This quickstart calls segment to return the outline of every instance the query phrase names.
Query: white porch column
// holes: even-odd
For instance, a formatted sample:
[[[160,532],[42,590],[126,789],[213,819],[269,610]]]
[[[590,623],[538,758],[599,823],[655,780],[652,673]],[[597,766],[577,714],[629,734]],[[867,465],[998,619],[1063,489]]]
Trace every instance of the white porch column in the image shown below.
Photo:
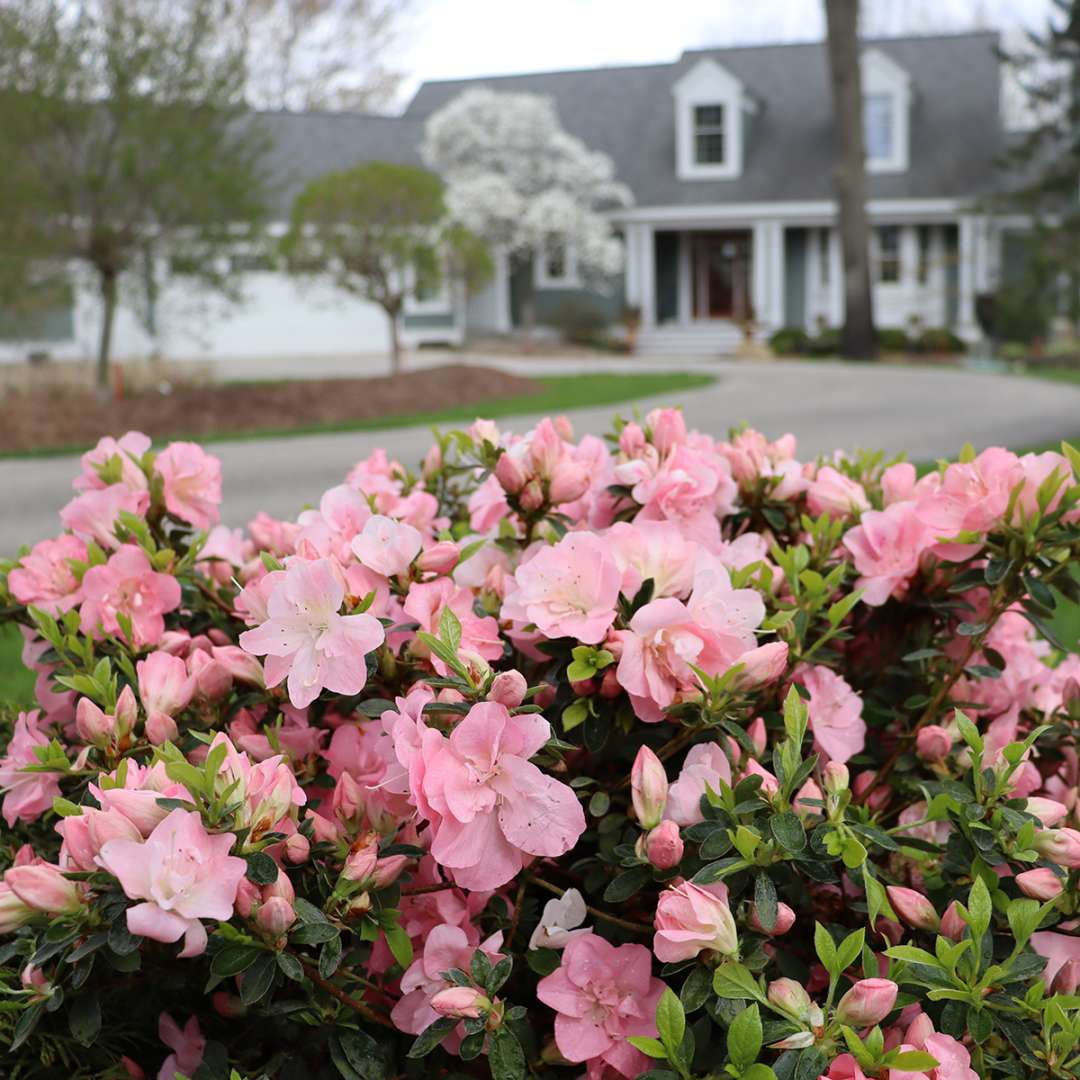
[[[844,283],[843,260],[838,227],[829,227],[829,252],[830,266],[829,305],[827,318],[829,326],[838,328],[842,325],[844,318]]]
[[[655,251],[654,230],[652,225],[646,224],[641,226],[639,254],[639,279],[641,291],[640,301],[642,326],[648,328],[654,327],[656,323]]]
[[[506,250],[501,248],[495,251],[493,283],[495,298],[495,327],[497,332],[505,334],[512,332],[510,293],[510,261]]]
[[[770,286],[769,264],[770,248],[769,236],[773,223],[760,221],[753,224],[752,235],[752,266],[751,299],[755,322],[760,326],[769,321]]]
[[[753,228],[753,249],[752,300],[756,323],[761,327],[770,331],[782,326],[784,318],[784,226],[778,221],[756,222]]]
[[[693,292],[692,279],[693,265],[690,233],[683,231],[678,233],[677,250],[677,318],[680,325],[687,326],[693,319],[692,302]]]
[[[977,257],[977,221],[972,215],[964,215],[958,221],[958,288],[957,331],[960,336],[970,340],[976,339],[979,333],[975,317],[975,304]]]
[[[640,269],[640,248],[641,226],[632,222],[626,226],[624,237],[625,253],[625,295],[627,304],[633,306],[640,306],[641,300]]]

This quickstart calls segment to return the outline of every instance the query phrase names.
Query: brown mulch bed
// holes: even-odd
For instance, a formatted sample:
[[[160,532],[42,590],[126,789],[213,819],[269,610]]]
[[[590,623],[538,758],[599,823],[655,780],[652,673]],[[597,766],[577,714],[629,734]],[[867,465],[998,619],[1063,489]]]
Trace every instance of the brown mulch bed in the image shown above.
[[[118,401],[101,401],[91,393],[69,387],[50,386],[32,390],[0,388],[0,453],[92,446],[102,435],[138,430],[158,439],[244,433],[341,424],[428,412],[536,393],[541,387],[533,380],[482,367],[451,365],[387,377],[174,387],[170,393],[143,393]]]

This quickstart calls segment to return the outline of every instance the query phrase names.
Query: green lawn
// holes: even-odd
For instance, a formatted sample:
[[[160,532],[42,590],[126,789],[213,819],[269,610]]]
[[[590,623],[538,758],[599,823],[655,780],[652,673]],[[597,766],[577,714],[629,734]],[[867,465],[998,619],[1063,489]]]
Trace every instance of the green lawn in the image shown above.
[[[7,703],[26,707],[33,703],[34,676],[21,664],[22,636],[13,624],[2,624],[0,628],[0,703]]]
[[[539,376],[532,380],[541,385],[540,392],[440,410],[395,415],[330,424],[315,424],[285,429],[260,429],[238,433],[224,431],[207,434],[169,436],[176,439],[190,438],[201,443],[326,433],[373,431],[414,426],[438,426],[470,423],[479,416],[495,419],[534,414],[555,414],[590,407],[604,407],[628,403],[643,398],[697,390],[711,385],[717,380],[712,375],[680,371],[640,372],[613,371],[568,375]],[[49,457],[84,451],[86,446],[66,446],[26,452],[0,453],[0,457]]]

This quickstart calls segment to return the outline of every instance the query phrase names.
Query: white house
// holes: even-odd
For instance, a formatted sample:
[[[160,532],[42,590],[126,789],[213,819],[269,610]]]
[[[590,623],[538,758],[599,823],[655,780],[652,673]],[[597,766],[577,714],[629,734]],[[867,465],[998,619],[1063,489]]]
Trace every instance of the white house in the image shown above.
[[[586,291],[577,278],[572,251],[555,250],[532,269],[538,318],[557,322],[582,305],[617,323],[628,305],[640,311],[639,351],[651,354],[721,354],[735,348],[749,319],[759,337],[787,325],[813,330],[843,320],[842,270],[832,187],[833,123],[825,46],[814,43],[687,51],[675,63],[424,83],[401,117],[280,113],[260,115],[272,139],[277,204],[283,226],[292,198],[309,178],[367,159],[419,164],[425,119],[465,89],[477,86],[547,95],[555,101],[563,125],[591,148],[609,154],[635,205],[611,214],[627,248],[624,278],[605,291]],[[996,34],[975,33],[867,42],[862,57],[875,318],[881,327],[950,327],[966,339],[976,338],[975,297],[999,280],[1007,221],[991,217],[983,204],[1001,182],[996,163],[1006,143]],[[232,310],[189,294],[180,280],[167,291],[153,322],[155,333],[127,312],[117,326],[116,354],[131,358],[155,351],[172,359],[228,357],[308,357],[383,351],[388,343],[382,311],[321,286],[301,287],[270,264],[239,251],[234,257],[246,271],[247,303]],[[467,301],[448,290],[412,300],[403,319],[405,343],[461,342],[467,333],[506,333],[515,327],[520,282],[501,258],[490,286]],[[68,359],[93,356],[99,315],[91,294],[77,286],[71,310],[53,314],[34,340],[0,337],[0,359],[19,360],[33,350]]]

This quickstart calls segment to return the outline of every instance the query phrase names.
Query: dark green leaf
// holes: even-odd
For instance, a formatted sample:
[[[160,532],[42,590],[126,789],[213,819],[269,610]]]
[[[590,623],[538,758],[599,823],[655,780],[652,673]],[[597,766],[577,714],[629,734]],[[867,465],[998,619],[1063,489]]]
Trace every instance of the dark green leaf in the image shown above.
[[[71,1004],[68,1011],[69,1028],[74,1039],[80,1046],[89,1047],[94,1043],[100,1031],[102,1022],[100,1002],[96,992],[79,996]]]
[[[265,951],[246,971],[241,982],[240,993],[241,999],[245,1005],[253,1005],[263,998],[269,991],[272,985],[277,967],[274,955]]]
[[[637,866],[617,876],[607,886],[603,895],[604,900],[610,903],[617,903],[628,899],[639,891],[652,876],[649,867]]]
[[[408,1052],[407,1056],[414,1059],[424,1057],[438,1046],[456,1025],[458,1021],[451,1017],[442,1017],[431,1024],[417,1037]]]
[[[256,852],[247,856],[246,878],[255,884],[262,885],[273,884],[277,879],[279,871],[276,863],[271,857],[263,852]]]
[[[773,835],[779,844],[787,851],[793,853],[801,852],[806,847],[806,837],[801,820],[793,811],[786,811],[772,817],[769,825]]]
[[[525,1060],[524,1053],[516,1035],[505,1025],[492,1032],[488,1054],[488,1062],[493,1080],[521,1080],[525,1075]]]

